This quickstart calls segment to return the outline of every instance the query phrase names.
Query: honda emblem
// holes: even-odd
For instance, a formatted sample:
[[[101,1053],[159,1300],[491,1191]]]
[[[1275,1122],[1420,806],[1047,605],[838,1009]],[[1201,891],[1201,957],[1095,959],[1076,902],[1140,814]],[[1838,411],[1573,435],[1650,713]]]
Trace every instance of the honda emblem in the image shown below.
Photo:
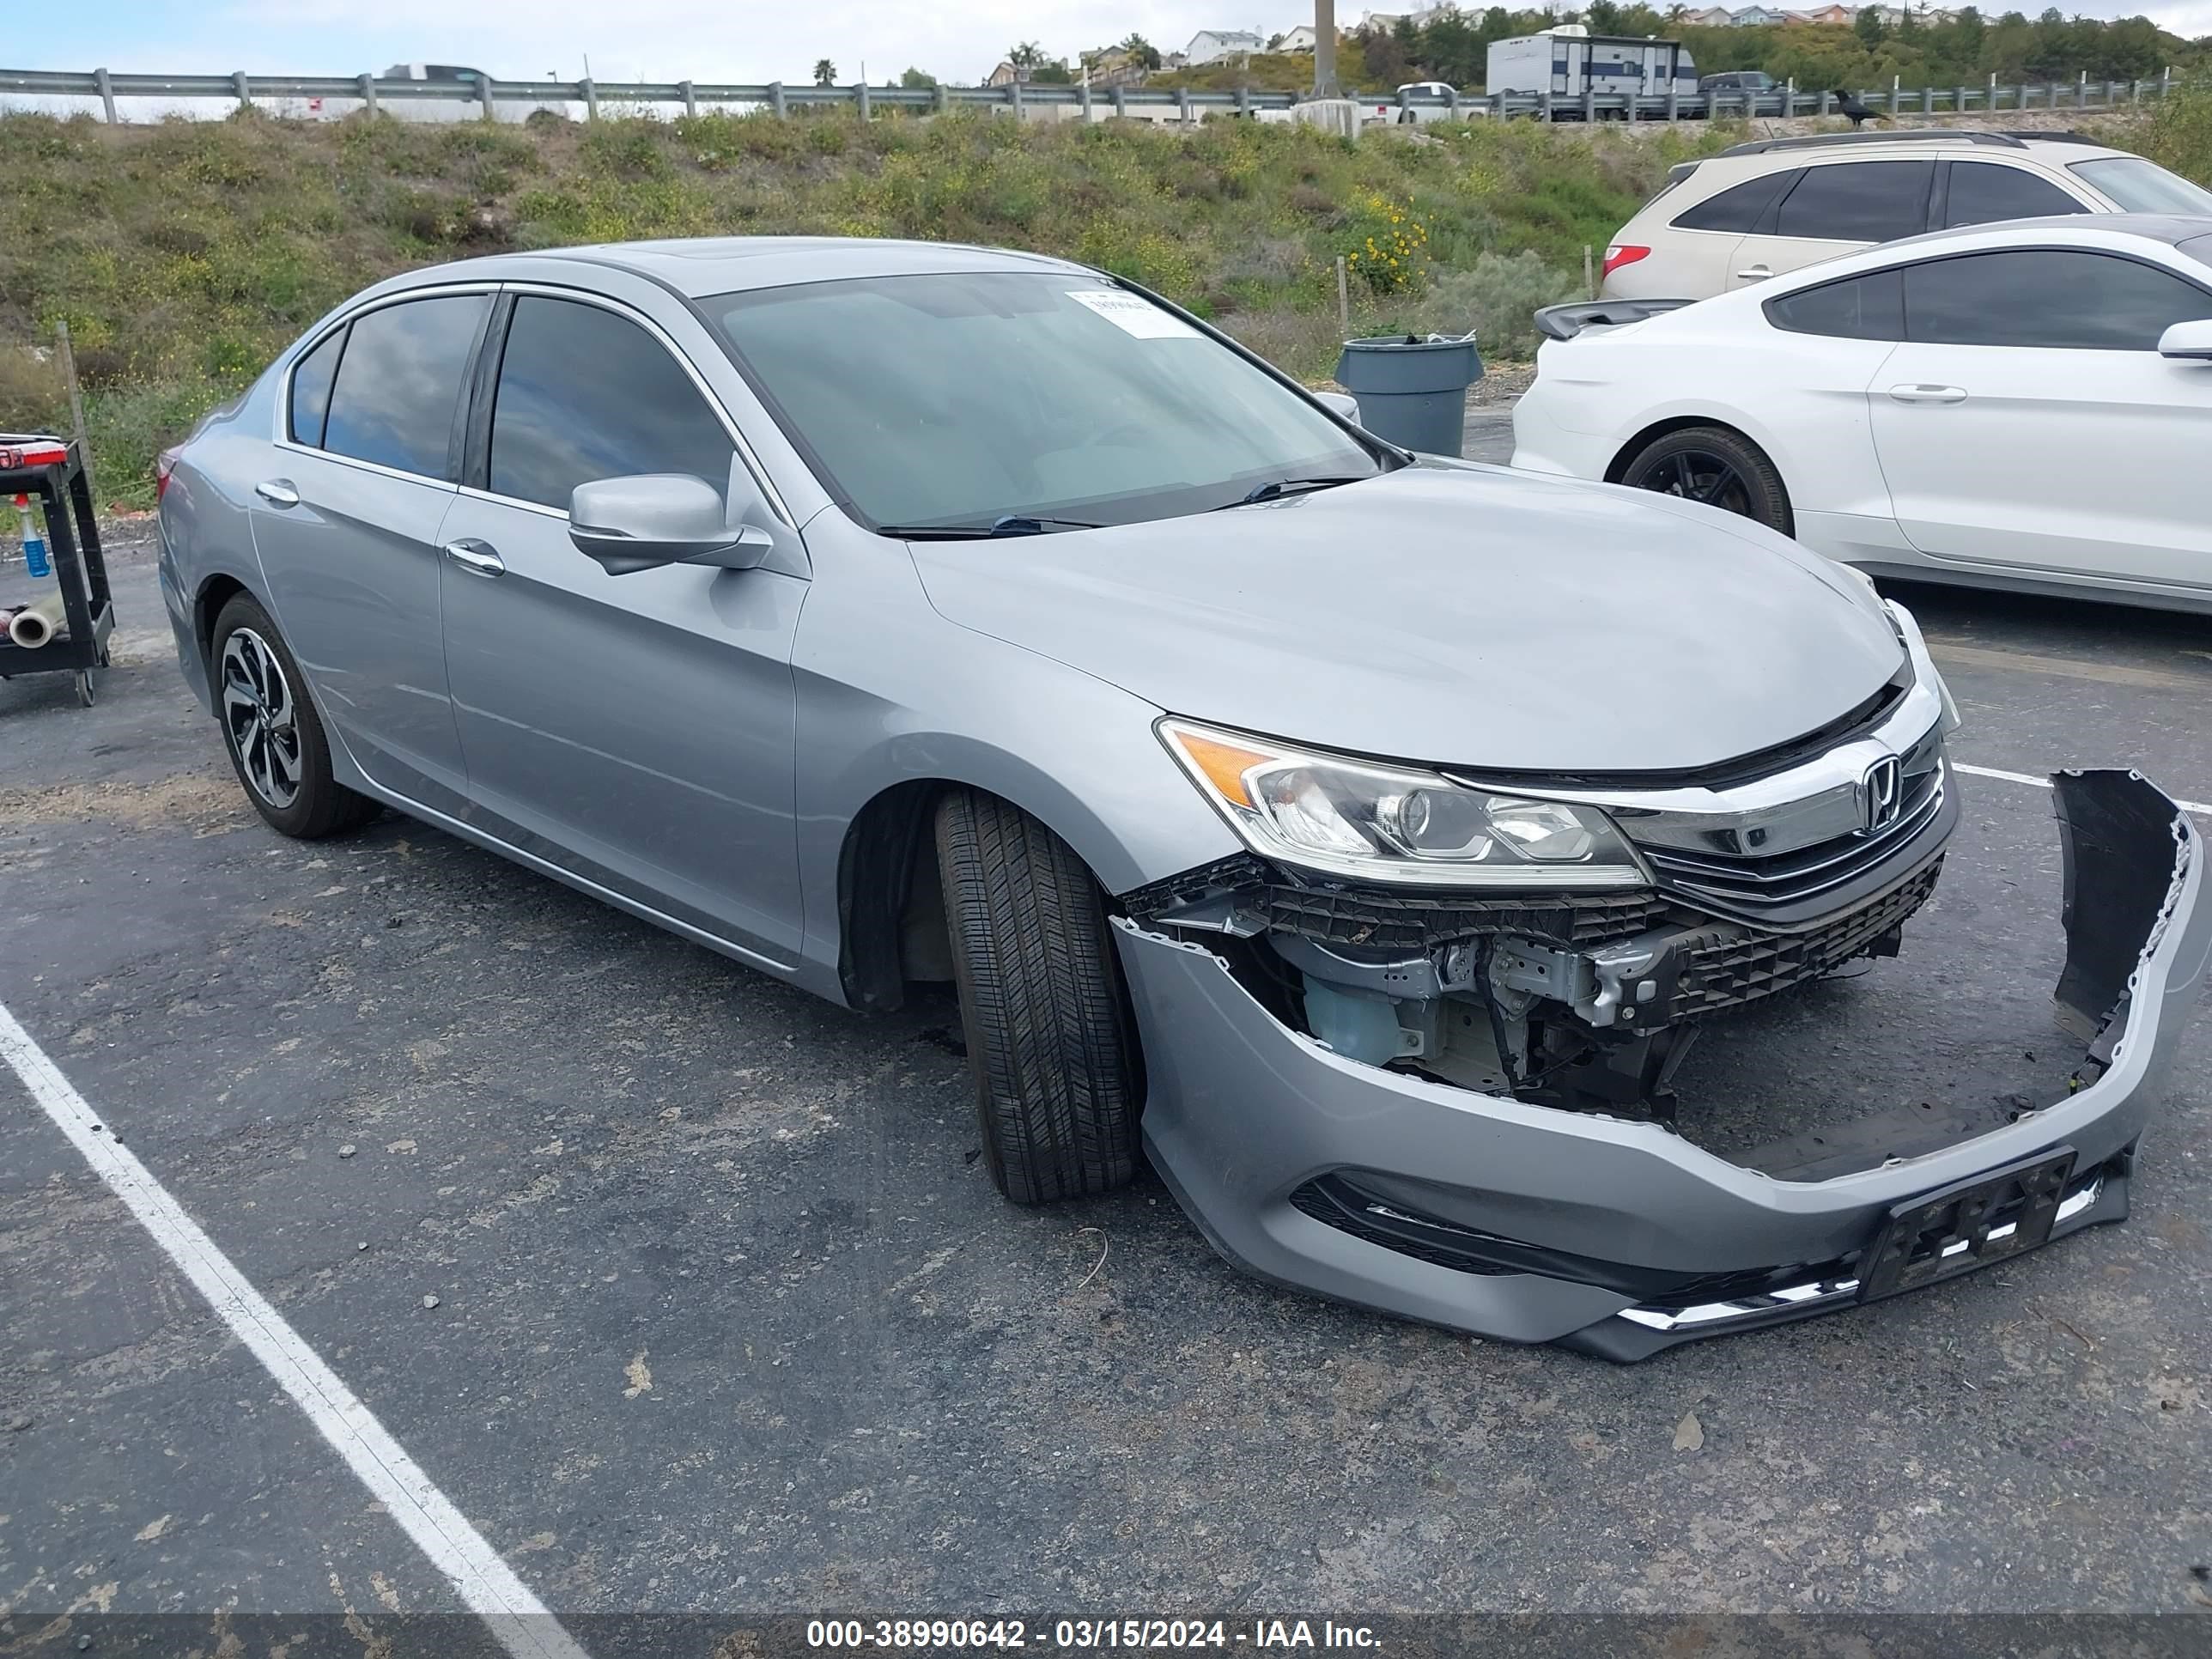
[[[1865,770],[1859,786],[1859,805],[1864,834],[1874,835],[1890,827],[1899,818],[1903,805],[1902,760],[1895,755],[1885,755],[1870,764]]]

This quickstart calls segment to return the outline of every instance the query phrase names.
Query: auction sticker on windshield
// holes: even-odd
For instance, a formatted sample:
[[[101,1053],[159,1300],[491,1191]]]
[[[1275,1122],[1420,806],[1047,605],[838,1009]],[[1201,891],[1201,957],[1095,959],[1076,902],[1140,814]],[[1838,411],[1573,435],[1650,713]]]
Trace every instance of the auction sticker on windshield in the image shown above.
[[[1173,314],[1133,294],[1114,289],[1070,290],[1067,295],[1133,337],[1144,338],[1194,337],[1198,331]]]

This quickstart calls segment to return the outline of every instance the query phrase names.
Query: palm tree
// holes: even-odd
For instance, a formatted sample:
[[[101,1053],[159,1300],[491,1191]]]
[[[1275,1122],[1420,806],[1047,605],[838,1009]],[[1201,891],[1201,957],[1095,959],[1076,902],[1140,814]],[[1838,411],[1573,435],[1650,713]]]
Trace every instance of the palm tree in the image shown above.
[[[1133,33],[1119,44],[1119,48],[1133,64],[1147,71],[1159,70],[1163,62],[1161,52],[1139,33]]]
[[[1006,60],[1015,70],[1017,81],[1026,82],[1031,79],[1034,71],[1048,61],[1040,45],[1034,41],[1023,41],[1007,52]]]
[[[837,77],[836,67],[832,60],[824,58],[817,61],[812,71],[814,83],[820,87],[830,87],[835,84]]]

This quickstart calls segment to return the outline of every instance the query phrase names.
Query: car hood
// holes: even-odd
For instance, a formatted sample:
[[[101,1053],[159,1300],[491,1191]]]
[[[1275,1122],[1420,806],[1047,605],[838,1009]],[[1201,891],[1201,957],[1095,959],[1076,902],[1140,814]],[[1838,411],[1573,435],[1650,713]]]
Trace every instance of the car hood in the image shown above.
[[[931,603],[950,621],[1068,664],[1175,714],[1316,746],[1473,769],[1553,772],[1676,770],[1726,761],[1804,736],[1864,702],[1900,668],[1905,652],[1881,606],[1826,561],[1744,520],[1664,496],[1493,468],[1429,462],[1348,486],[1227,511],[1074,533],[910,545]]]

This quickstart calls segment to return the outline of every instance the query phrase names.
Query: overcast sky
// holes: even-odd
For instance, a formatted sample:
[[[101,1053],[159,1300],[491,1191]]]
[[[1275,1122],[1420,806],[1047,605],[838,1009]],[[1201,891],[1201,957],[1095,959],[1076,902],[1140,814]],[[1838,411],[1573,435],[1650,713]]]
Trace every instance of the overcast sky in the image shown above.
[[[1139,31],[1163,50],[1180,49],[1199,28],[1247,28],[1272,34],[1311,17],[1302,0],[88,0],[52,7],[31,3],[37,26],[10,29],[0,58],[9,67],[187,72],[356,73],[404,61],[452,62],[482,68],[496,77],[580,76],[586,59],[599,80],[805,81],[818,58],[832,58],[842,79],[881,82],[912,64],[952,82],[979,81],[1017,40],[1037,40],[1051,55],[1066,57]],[[2146,8],[2121,0],[2087,0],[2080,10],[2112,17],[2143,10],[2165,27],[2192,37],[2212,32],[2212,0],[2172,0]],[[1364,6],[1339,0],[1340,23],[1357,22]],[[2006,0],[1984,0],[1990,15],[2006,9]],[[2034,14],[2035,0],[2011,0]]]

